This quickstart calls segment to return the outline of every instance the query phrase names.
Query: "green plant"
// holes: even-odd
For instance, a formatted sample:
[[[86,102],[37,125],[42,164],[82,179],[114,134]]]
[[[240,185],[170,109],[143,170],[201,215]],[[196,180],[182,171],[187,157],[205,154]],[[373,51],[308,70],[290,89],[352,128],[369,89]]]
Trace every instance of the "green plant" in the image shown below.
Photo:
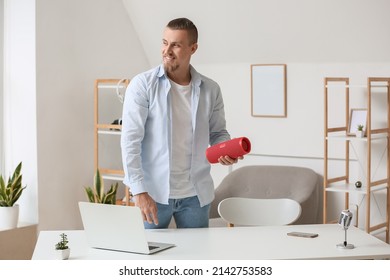
[[[22,162],[20,162],[14,171],[12,176],[8,179],[7,183],[6,184],[2,175],[0,175],[0,207],[11,207],[17,202],[26,186],[22,187],[22,173],[21,175]]]
[[[104,182],[100,173],[98,169],[94,177],[94,183],[93,187],[87,186],[85,189],[88,198],[90,202],[105,204],[116,204],[116,194],[118,187],[118,183],[112,184],[110,188],[105,194],[104,190]]]
[[[58,250],[64,250],[69,248],[67,244],[68,244],[68,242],[67,235],[65,233],[61,233],[63,234],[60,234],[61,240],[55,245],[55,249]]]
[[[359,131],[363,131],[364,125],[360,124],[358,125],[357,126],[357,130]]]

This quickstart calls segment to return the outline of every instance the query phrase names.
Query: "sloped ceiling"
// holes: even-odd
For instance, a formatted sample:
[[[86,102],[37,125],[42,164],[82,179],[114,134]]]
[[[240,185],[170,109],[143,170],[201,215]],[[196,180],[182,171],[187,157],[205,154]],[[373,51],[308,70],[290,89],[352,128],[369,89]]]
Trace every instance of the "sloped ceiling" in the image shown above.
[[[226,63],[262,63],[295,62],[300,63],[369,62],[390,62],[390,33],[388,29],[390,25],[390,1],[386,0],[359,1],[351,0],[294,0],[199,0],[195,1],[183,0],[148,1],[144,0],[122,0],[152,66],[161,62],[160,49],[163,30],[169,20],[179,17],[188,17],[197,25],[199,32],[199,48],[192,61],[203,64]]]

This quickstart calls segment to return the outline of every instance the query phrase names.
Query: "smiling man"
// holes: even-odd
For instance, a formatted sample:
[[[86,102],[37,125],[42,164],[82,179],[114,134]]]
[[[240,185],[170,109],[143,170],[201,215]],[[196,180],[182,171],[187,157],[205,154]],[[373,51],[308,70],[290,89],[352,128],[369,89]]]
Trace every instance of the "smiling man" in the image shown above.
[[[198,48],[198,32],[196,27],[189,19],[179,18],[170,21],[164,30],[162,42],[162,65],[133,77],[127,89],[123,108],[121,144],[123,165],[125,174],[124,184],[130,188],[135,200],[136,206],[140,207],[147,228],[167,228],[173,216],[178,228],[197,227],[208,227],[210,204],[214,198],[214,187],[210,172],[210,166],[204,153],[209,146],[231,139],[226,129],[223,100],[219,85],[214,81],[198,73],[190,63],[191,58]],[[219,158],[219,163],[225,165],[235,164],[238,160],[224,156]]]

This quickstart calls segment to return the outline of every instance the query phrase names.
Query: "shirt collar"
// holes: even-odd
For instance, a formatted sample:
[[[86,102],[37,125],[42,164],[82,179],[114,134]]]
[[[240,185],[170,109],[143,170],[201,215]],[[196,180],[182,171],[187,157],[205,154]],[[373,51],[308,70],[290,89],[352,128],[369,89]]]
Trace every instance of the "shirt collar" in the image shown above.
[[[202,81],[201,76],[195,69],[192,65],[190,65],[191,79],[191,83],[192,83],[197,86],[201,86],[200,85]],[[168,79],[167,75],[166,74],[165,70],[162,64],[159,67],[159,69],[157,75],[159,78],[163,77],[163,76]]]

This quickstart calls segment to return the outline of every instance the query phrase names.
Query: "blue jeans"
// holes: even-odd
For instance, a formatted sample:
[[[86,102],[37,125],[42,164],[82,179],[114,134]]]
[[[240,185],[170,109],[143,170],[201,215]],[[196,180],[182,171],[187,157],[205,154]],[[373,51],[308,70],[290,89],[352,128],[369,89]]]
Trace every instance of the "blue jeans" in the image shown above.
[[[169,225],[172,218],[173,217],[175,221],[177,228],[193,228],[208,227],[209,223],[209,216],[210,204],[205,206],[201,207],[197,196],[187,198],[179,199],[169,199],[169,205],[157,203],[158,215],[159,225],[149,224],[148,222],[144,222],[145,228],[148,229],[167,228]]]

